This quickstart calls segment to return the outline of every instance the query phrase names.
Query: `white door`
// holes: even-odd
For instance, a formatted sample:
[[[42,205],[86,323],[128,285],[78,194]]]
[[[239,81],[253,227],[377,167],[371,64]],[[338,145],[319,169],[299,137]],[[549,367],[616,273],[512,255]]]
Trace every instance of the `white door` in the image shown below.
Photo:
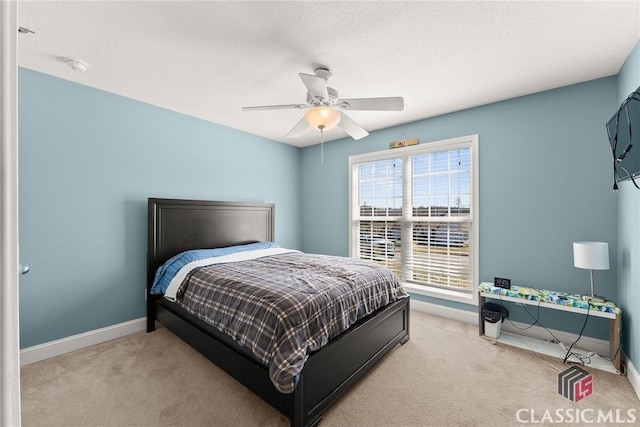
[[[21,425],[20,392],[20,366],[18,300],[18,188],[17,113],[17,0],[0,0],[0,427],[17,426]]]

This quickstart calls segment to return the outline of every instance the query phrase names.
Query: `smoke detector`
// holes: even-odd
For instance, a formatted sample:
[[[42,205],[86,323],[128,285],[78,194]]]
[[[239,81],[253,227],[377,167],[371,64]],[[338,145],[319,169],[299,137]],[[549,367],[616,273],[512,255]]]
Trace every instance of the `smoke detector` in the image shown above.
[[[80,60],[72,58],[69,58],[65,60],[65,61],[69,67],[76,71],[84,71],[88,68],[88,64]]]

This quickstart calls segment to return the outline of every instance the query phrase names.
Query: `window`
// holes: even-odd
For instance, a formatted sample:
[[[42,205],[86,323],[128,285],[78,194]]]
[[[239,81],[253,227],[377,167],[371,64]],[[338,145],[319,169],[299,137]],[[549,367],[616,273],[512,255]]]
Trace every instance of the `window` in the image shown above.
[[[478,229],[477,219],[478,197],[477,135],[349,157],[351,238],[350,243],[351,256],[372,260],[393,270],[411,292],[472,303],[476,302]]]

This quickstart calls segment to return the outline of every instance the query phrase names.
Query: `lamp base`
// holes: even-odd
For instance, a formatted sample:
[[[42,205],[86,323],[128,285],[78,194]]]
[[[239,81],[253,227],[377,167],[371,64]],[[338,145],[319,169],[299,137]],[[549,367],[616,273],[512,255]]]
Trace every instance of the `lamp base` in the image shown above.
[[[602,303],[607,301],[608,300],[604,297],[595,295],[583,295],[582,298],[583,300],[587,300],[589,301]]]

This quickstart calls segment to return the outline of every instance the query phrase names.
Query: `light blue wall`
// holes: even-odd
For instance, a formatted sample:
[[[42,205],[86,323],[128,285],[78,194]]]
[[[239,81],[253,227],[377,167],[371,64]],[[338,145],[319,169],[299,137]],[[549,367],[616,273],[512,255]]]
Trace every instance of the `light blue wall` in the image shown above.
[[[422,143],[476,133],[480,136],[480,280],[491,280],[495,276],[509,277],[518,284],[582,293],[588,285],[588,273],[573,267],[571,243],[576,240],[603,240],[617,248],[617,198],[611,191],[610,159],[604,125],[617,106],[617,78],[607,78],[532,95],[378,131],[359,141],[347,139],[324,144],[324,163],[320,162],[320,146],[299,149],[21,68],[19,75],[20,203],[20,240],[22,260],[32,265],[32,272],[21,278],[21,345],[26,347],[144,316],[144,270],[146,243],[146,197],[165,197],[276,202],[276,239],[281,245],[321,253],[348,255],[348,215],[347,160],[349,155],[386,149],[391,140],[419,137]],[[616,288],[603,285],[617,282],[615,267],[606,272],[595,272],[599,293],[615,298]],[[575,331],[582,323],[546,312],[542,320],[550,327]],[[476,307],[416,296],[415,298],[472,310]],[[589,335],[606,337],[606,326],[590,325]],[[617,265],[616,253],[612,253],[612,265]]]
[[[25,69],[19,69],[19,150],[20,254],[22,261],[30,264],[31,272],[20,279],[21,348],[27,347],[145,316],[144,296],[146,260],[146,202],[148,197],[183,198],[240,201],[263,201],[276,203],[276,241],[285,247],[301,248],[299,192],[299,149],[126,98]]]
[[[390,141],[417,137],[423,143],[472,134],[479,134],[480,188],[480,281],[492,281],[494,276],[511,278],[515,284],[580,293],[589,290],[589,272],[573,267],[572,241],[595,240],[608,242],[614,249],[617,245],[617,201],[611,190],[611,163],[605,124],[616,107],[616,78],[610,77],[377,131],[358,141],[346,139],[325,144],[322,165],[318,145],[302,150],[302,246],[304,251],[348,255],[348,189],[347,162],[350,155],[387,149]],[[547,327],[578,332],[583,320],[570,315],[559,316],[554,312],[545,311],[542,321]],[[598,292],[612,299],[616,296],[616,269],[594,273]],[[607,323],[590,322],[589,335],[607,337]],[[414,296],[415,298],[471,310],[476,307]],[[513,317],[524,322],[532,320],[518,306],[512,310]],[[611,265],[616,265],[616,252],[612,251]]]
[[[623,349],[636,369],[640,369],[640,223],[640,190],[636,189],[630,181],[625,181],[619,185],[618,200],[619,211],[618,230],[619,245],[618,250],[618,269],[619,273],[618,290],[618,301],[623,311]],[[619,105],[631,93],[640,86],[640,41],[627,59],[618,76],[618,96],[617,100]],[[613,115],[615,109],[610,113]]]

